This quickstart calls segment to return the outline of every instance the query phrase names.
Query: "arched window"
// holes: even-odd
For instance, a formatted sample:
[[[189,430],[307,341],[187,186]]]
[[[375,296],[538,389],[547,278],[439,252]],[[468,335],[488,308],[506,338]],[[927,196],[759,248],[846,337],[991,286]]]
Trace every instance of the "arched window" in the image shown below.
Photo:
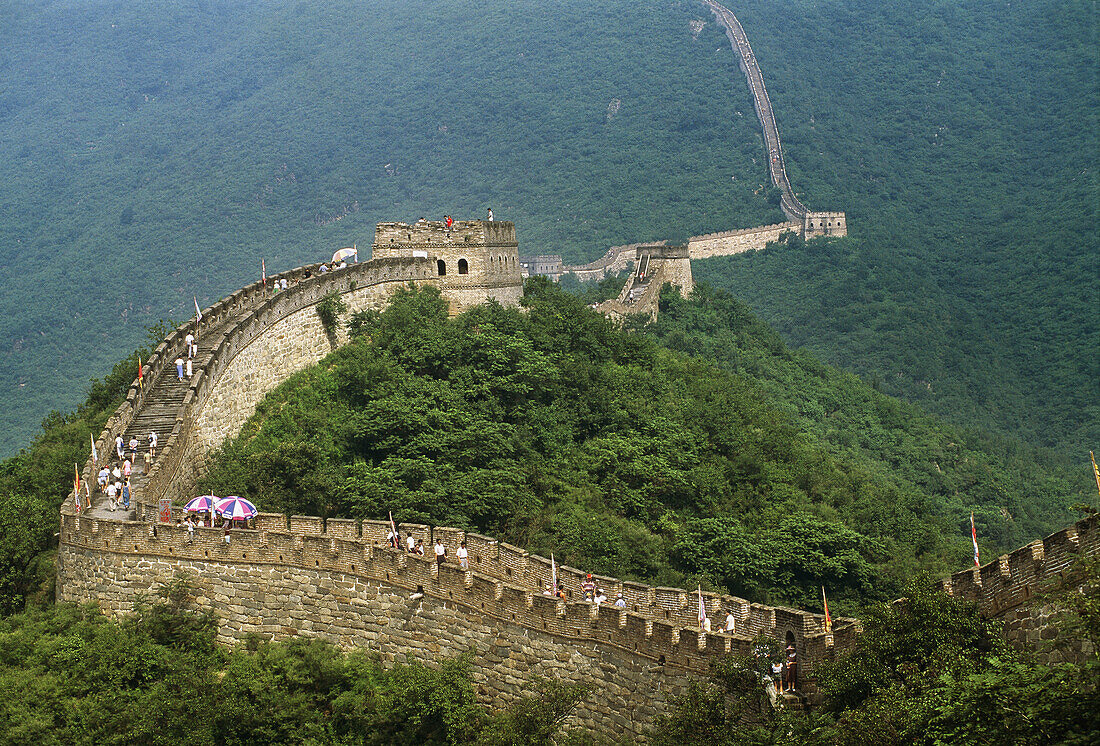
[[[438,276],[446,276],[446,264],[444,260],[440,259],[436,261],[437,263]]]
[[[463,275],[468,274],[468,261],[464,258],[460,258],[458,265],[458,274]]]

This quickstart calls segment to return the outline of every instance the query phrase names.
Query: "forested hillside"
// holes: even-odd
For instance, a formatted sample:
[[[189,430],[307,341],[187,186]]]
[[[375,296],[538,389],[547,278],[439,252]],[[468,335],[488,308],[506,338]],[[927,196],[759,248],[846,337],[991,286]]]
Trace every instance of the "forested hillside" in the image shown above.
[[[790,341],[959,423],[977,423],[1064,448],[1079,458],[1100,444],[1100,247],[1096,235],[1100,122],[1095,2],[933,2],[880,3],[873,0],[740,0],[732,6],[746,29],[768,84],[793,185],[811,208],[847,210],[851,240],[697,263],[696,276],[732,290]]]
[[[818,608],[821,585],[827,586],[838,608],[851,610],[898,593],[902,582],[921,569],[944,573],[968,561],[968,512],[976,511],[983,545],[999,552],[1070,521],[1069,505],[1087,495],[1085,473],[1026,449],[1000,451],[980,434],[964,432],[874,391],[862,382],[790,349],[729,295],[704,291],[690,302],[668,294],[655,340],[616,328],[577,299],[541,279],[527,283],[526,311],[482,306],[451,320],[436,288],[400,295],[388,309],[351,317],[354,341],[269,394],[240,434],[218,453],[198,491],[246,496],[266,510],[296,514],[395,519],[474,529],[593,571],[666,585],[718,587],[756,601]]]
[[[668,238],[775,220],[778,212],[753,190],[763,183],[762,147],[746,87],[730,75],[731,57],[713,23],[694,38],[690,22],[701,14],[693,3],[661,2],[642,11],[627,1],[486,4],[469,0],[298,3],[276,2],[9,2],[0,7],[0,412],[0,454],[24,444],[46,412],[76,405],[83,385],[140,342],[143,326],[163,316],[181,320],[193,313],[192,295],[204,306],[259,276],[262,256],[270,271],[319,260],[345,245],[369,246],[377,220],[483,216],[491,206],[499,219],[515,220],[524,251],[559,251],[571,259],[591,259],[613,244]]]

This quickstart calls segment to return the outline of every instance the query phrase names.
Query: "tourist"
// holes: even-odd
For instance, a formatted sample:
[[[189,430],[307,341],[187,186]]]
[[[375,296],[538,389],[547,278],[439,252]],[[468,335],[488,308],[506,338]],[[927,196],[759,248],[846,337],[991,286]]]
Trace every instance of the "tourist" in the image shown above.
[[[441,538],[437,538],[434,547],[434,551],[437,565],[441,565],[445,562],[446,556],[446,549]]]
[[[619,609],[626,609],[626,603],[622,593],[618,592],[614,604],[615,607]]]
[[[492,222],[494,221],[494,217],[493,212],[491,208],[488,208],[487,216],[487,220],[488,222]]]
[[[120,482],[122,477],[122,473],[120,467],[116,464],[112,470],[111,475],[116,482]]]
[[[99,487],[99,491],[102,492],[105,490],[110,474],[109,469],[105,464],[98,473],[98,477],[97,479]]]
[[[400,549],[400,539],[399,534],[392,526],[388,530],[386,537],[386,543],[391,547],[395,549]]]
[[[418,539],[414,550],[414,554],[421,556],[425,556],[425,549],[423,539]]]
[[[124,443],[121,434],[115,438],[116,451],[118,460],[122,460],[124,456]]]
[[[195,345],[195,338],[193,334],[189,332],[185,338],[185,343],[187,350],[187,357],[190,358],[194,357]]]
[[[129,476],[127,477],[122,487],[122,497],[123,507],[128,511],[130,507],[131,489]]]
[[[783,690],[783,663],[779,660],[775,660],[771,665],[771,676],[777,689],[782,692]]]
[[[177,371],[178,380],[181,381],[184,379],[184,361],[182,357],[176,357],[175,364]]]
[[[454,224],[453,218],[449,215],[445,215],[445,221],[446,227],[449,231],[453,226],[453,222]]]
[[[463,539],[456,553],[456,555],[459,561],[461,569],[465,571],[469,569],[468,560],[468,552],[466,543]]]
[[[156,453],[155,453],[158,442],[157,435],[155,431],[151,431],[148,436],[149,450],[151,456],[155,458]]]
[[[787,647],[787,654],[785,674],[785,691],[795,691],[797,680],[796,676],[797,664],[797,658],[794,644],[790,643]]]
[[[549,583],[547,583],[543,592],[543,595],[552,597],[554,594],[552,590],[552,585]]]
[[[187,524],[188,535],[188,539],[189,543],[193,543],[194,539],[195,521],[193,516],[189,516]]]
[[[319,269],[319,273],[323,274],[328,272],[329,270],[327,264],[323,263],[322,263]]]
[[[588,573],[584,581],[582,582],[581,587],[586,601],[591,601],[593,598],[595,588],[595,584],[591,573]]]
[[[733,633],[735,626],[735,619],[732,613],[732,611],[728,611],[725,622],[724,632],[729,633]]]
[[[132,471],[132,463],[128,457],[123,463],[122,474],[126,479],[130,478]]]
[[[118,491],[115,482],[110,482],[106,488],[106,492],[108,499],[108,504],[109,508],[113,513],[117,508],[117,499]]]
[[[224,541],[226,545],[229,545],[231,541],[230,527],[230,523],[226,522],[224,533]]]
[[[136,436],[130,438],[129,445],[129,449],[131,453],[131,460],[136,461],[138,442],[138,440]]]
[[[151,469],[152,459],[152,454],[148,451],[146,451],[143,456],[144,462],[143,469],[142,473],[148,475]]]
[[[193,364],[192,359],[188,358],[186,361],[186,375],[189,380],[193,376]]]
[[[286,291],[288,288],[288,282],[286,278],[284,278],[280,280],[280,286],[282,291]]]
[[[597,589],[596,594],[594,598],[594,602],[597,606],[607,601],[607,597],[602,589]]]
[[[406,549],[407,553],[411,554],[415,553],[416,545],[416,540],[413,534],[410,532],[407,538],[406,543]]]

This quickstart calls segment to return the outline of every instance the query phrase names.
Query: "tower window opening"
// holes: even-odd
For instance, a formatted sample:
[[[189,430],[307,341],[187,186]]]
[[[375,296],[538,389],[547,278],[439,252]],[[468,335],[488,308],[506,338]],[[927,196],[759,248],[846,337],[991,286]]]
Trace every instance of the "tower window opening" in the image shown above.
[[[437,262],[437,270],[439,276],[446,276],[446,264],[444,260],[440,259]]]
[[[463,275],[468,274],[469,270],[467,261],[465,258],[461,258],[458,263],[458,274]]]

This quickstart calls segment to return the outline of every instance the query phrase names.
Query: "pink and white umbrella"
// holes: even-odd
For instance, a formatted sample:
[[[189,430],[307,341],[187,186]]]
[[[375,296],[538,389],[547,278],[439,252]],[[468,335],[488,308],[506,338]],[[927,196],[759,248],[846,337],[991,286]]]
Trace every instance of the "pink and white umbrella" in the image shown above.
[[[245,520],[254,517],[258,514],[258,510],[252,503],[245,499],[235,496],[230,496],[219,500],[215,505],[215,511],[222,516],[234,520]]]
[[[213,512],[216,502],[222,499],[212,494],[196,497],[187,503],[184,509],[188,512]]]

